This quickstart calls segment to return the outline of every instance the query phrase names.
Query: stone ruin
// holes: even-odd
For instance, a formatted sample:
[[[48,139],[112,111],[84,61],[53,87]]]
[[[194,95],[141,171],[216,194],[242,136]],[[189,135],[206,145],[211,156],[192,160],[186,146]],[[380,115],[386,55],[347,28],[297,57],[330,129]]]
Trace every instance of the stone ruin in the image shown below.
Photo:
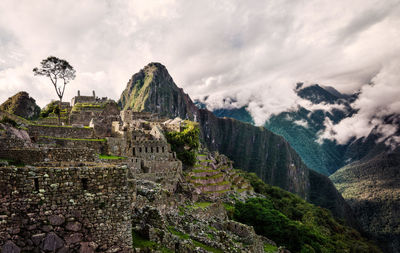
[[[147,180],[163,184],[164,189],[172,193],[176,190],[182,174],[182,163],[176,157],[164,135],[164,131],[179,130],[182,120],[177,120],[173,123],[150,113],[139,113],[131,111],[119,111],[114,101],[83,96],[78,93],[71,103],[73,107],[69,114],[70,124],[61,126],[53,125],[32,124],[20,129],[0,124],[0,204],[0,252],[41,252],[45,251],[60,252],[132,252],[132,240],[130,215],[135,202],[135,180]],[[79,110],[73,108],[82,103],[94,103],[93,106]],[[98,155],[120,156],[121,159],[107,159]],[[14,162],[24,165],[21,168],[7,164]]]
[[[106,102],[107,101],[107,97],[104,97],[100,98],[96,97],[95,91],[92,91],[92,96],[81,96],[80,94],[80,90],[77,91],[77,96],[73,97],[71,101],[71,106],[73,106],[78,103],[88,103],[92,104],[95,103],[99,103]]]

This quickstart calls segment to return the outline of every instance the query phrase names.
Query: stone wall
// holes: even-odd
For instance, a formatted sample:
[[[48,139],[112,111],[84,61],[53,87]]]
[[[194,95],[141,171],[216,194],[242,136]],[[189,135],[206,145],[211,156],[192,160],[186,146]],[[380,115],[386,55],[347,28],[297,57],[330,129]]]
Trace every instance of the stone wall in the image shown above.
[[[132,240],[130,215],[132,208],[132,202],[134,188],[126,177],[127,167],[104,167],[42,168],[35,168],[31,167],[19,168],[0,168],[0,247],[3,252],[57,252],[117,252],[131,252]]]
[[[36,143],[41,144],[48,144],[52,145],[56,147],[71,148],[78,148],[83,149],[85,148],[92,149],[94,153],[101,154],[107,154],[108,148],[107,143],[105,139],[86,139],[88,140],[82,139],[61,139],[53,138],[39,137],[36,139]]]
[[[135,156],[151,160],[169,159],[174,158],[169,145],[168,143],[160,140],[147,140],[145,141],[133,141],[132,153],[134,157]]]
[[[71,149],[67,148],[31,148],[29,149],[18,149],[0,150],[0,158],[13,160],[21,162],[25,164],[33,165],[37,163],[52,161],[53,162],[69,162],[73,161],[77,162],[84,161],[90,162],[96,160],[96,155],[92,150],[85,148],[75,148]]]
[[[130,123],[133,121],[141,119],[141,120],[152,121],[157,121],[159,117],[158,118],[158,114],[156,114],[148,112],[138,112],[130,110],[123,110],[125,111],[121,111],[121,117],[122,121],[129,123]]]
[[[92,128],[69,127],[65,126],[56,126],[36,125],[32,125],[28,126],[28,132],[31,137],[35,138],[39,136],[49,136],[63,138],[80,138],[78,139],[87,138],[94,138],[94,133]]]
[[[181,161],[177,160],[172,161],[152,160],[142,160],[141,169],[146,173],[168,172],[175,172],[182,169],[182,165]]]

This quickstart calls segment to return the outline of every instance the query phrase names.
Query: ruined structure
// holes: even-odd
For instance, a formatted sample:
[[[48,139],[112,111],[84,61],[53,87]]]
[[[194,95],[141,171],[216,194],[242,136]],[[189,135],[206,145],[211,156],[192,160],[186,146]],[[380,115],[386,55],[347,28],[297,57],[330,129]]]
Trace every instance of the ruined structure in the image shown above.
[[[107,101],[107,97],[102,97],[101,99],[97,97],[94,90],[92,92],[92,96],[82,96],[81,97],[80,92],[78,89],[77,94],[77,96],[73,97],[71,100],[71,106],[73,106],[78,103],[87,103],[92,104],[105,102]]]
[[[31,124],[21,130],[0,123],[0,160],[3,159],[0,170],[0,252],[38,251],[71,252],[77,251],[84,252],[132,252],[131,214],[136,196],[135,180],[148,180],[162,184],[164,189],[172,193],[176,190],[182,174],[182,164],[172,151],[164,136],[164,125],[157,115],[127,111],[120,112],[115,102],[105,98],[99,99],[94,96],[80,96],[80,92],[72,101],[72,107],[68,116],[70,125],[59,126],[55,124]],[[120,156],[118,160],[106,160],[109,155]],[[7,161],[19,164],[23,167],[10,167]]]

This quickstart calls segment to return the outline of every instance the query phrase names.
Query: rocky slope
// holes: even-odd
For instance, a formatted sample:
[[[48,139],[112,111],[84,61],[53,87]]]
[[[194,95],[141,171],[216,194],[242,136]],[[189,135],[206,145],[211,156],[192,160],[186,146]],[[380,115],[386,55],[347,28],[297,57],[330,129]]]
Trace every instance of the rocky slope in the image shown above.
[[[235,167],[256,173],[266,182],[298,194],[304,198],[309,199],[312,195],[314,200],[329,199],[336,205],[331,210],[337,216],[353,221],[350,213],[346,212],[346,204],[332,185],[327,185],[322,191],[310,185],[310,179],[309,170],[297,154],[283,138],[263,128],[253,126],[236,120],[225,118],[218,118],[210,111],[197,108],[188,95],[176,86],[165,67],[158,63],[151,63],[131,78],[121,96],[119,103],[122,108],[129,108],[140,111],[157,112],[161,115],[193,119],[200,123],[202,141],[209,150],[213,151],[217,150],[234,161]],[[328,180],[324,175],[316,174],[312,182],[317,185]],[[316,203],[323,205],[323,200]],[[314,192],[309,191],[314,188]]]
[[[2,110],[8,112],[8,113],[17,115],[26,119],[35,119],[39,117],[40,112],[40,108],[36,103],[34,99],[30,97],[28,93],[22,91],[9,98],[4,103],[0,105],[0,110]]]

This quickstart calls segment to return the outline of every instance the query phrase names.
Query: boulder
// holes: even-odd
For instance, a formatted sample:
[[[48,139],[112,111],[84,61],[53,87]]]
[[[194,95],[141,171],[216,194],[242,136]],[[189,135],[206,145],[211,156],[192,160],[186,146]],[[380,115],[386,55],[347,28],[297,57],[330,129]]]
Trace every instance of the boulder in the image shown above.
[[[52,215],[54,216],[50,216],[49,219],[48,219],[51,225],[57,226],[61,225],[65,222],[65,218],[61,215]]]
[[[37,246],[38,246],[46,235],[45,233],[42,233],[38,234],[32,235],[31,239],[33,243]]]
[[[8,241],[2,246],[1,251],[3,253],[20,253],[20,248],[11,241]]]
[[[55,251],[58,249],[63,247],[64,246],[64,242],[63,241],[58,235],[53,232],[49,232],[43,241],[40,246],[41,249],[45,251]]]
[[[66,226],[66,228],[67,230],[76,232],[81,230],[82,226],[83,225],[79,222],[75,222],[77,221],[73,222],[68,222]]]
[[[65,238],[66,242],[68,245],[71,244],[77,243],[82,241],[83,237],[83,234],[81,233],[74,233],[70,235]]]

